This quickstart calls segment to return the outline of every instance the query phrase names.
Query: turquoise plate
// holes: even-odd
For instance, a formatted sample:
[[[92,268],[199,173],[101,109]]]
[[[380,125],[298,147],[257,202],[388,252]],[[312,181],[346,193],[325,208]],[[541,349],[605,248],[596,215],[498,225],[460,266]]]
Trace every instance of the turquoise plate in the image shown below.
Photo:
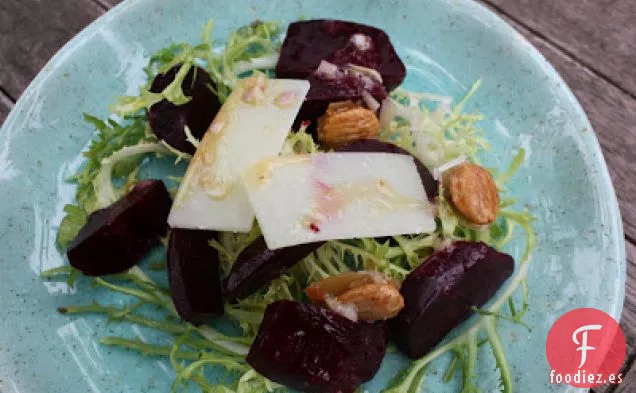
[[[488,117],[481,124],[493,149],[485,158],[489,165],[502,167],[509,162],[516,147],[524,146],[528,159],[509,185],[513,193],[536,214],[539,243],[529,273],[531,308],[526,320],[532,331],[503,322],[501,329],[517,392],[536,393],[575,391],[549,384],[544,340],[552,323],[566,311],[579,307],[597,307],[618,318],[623,302],[625,259],[621,221],[614,192],[595,134],[576,99],[553,68],[524,38],[485,8],[469,0],[373,0],[365,1],[313,0],[258,1],[248,0],[201,0],[190,2],[159,0],[128,0],[97,20],[71,41],[48,63],[19,100],[0,132],[0,233],[3,250],[0,257],[0,391],[13,393],[36,392],[58,393],[79,392],[168,392],[174,375],[167,361],[99,345],[98,337],[115,334],[145,337],[150,333],[128,325],[108,324],[99,316],[69,318],[54,312],[57,306],[91,301],[94,293],[84,284],[72,292],[64,284],[43,282],[38,276],[41,271],[66,263],[54,243],[64,204],[71,202],[75,187],[63,180],[82,164],[80,153],[91,138],[91,129],[81,120],[82,111],[106,117],[108,104],[120,93],[134,93],[143,80],[143,68],[150,53],[174,41],[196,41],[208,18],[216,18],[216,37],[225,37],[230,30],[257,18],[293,21],[302,15],[309,18],[330,17],[353,20],[380,27],[389,33],[408,69],[406,88],[460,97],[481,77],[483,84],[468,110],[478,110]],[[495,392],[497,378],[492,357],[487,351],[481,354],[478,369],[482,391]],[[376,392],[405,360],[392,353],[367,391]],[[441,384],[439,375],[426,379],[425,392],[454,392],[457,386]],[[428,371],[438,373],[444,358]]]

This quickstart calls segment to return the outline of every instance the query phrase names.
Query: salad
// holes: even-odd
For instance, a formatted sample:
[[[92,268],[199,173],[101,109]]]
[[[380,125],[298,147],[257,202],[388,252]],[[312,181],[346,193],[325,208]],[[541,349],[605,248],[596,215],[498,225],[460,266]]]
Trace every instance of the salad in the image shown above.
[[[84,153],[87,162],[72,180],[77,183],[76,204],[66,206],[57,239],[71,264],[42,272],[47,279],[67,274],[70,287],[78,279],[91,279],[95,285],[128,296],[125,306],[95,303],[58,308],[60,314],[102,314],[112,320],[162,331],[170,341],[153,343],[126,337],[101,337],[101,344],[168,358],[176,374],[172,392],[196,386],[203,392],[246,393],[292,389],[310,392],[355,392],[376,375],[387,351],[398,351],[412,359],[411,365],[388,383],[383,393],[420,392],[429,364],[445,355],[453,358],[442,378],[447,382],[458,378],[463,393],[479,391],[478,347],[489,346],[496,361],[501,392],[515,392],[498,329],[500,323],[520,323],[528,308],[527,270],[535,240],[531,215],[507,195],[506,183],[525,158],[521,148],[506,170],[488,169],[478,163],[489,147],[477,125],[482,116],[463,112],[479,82],[457,104],[449,97],[400,88],[407,71],[385,31],[373,27],[341,20],[301,20],[290,24],[283,39],[280,23],[256,21],[233,32],[223,44],[212,38],[213,22],[208,22],[199,44],[176,43],[153,54],[145,70],[148,80],[137,96],[121,96],[110,108],[112,115],[106,120],[83,114],[98,133]],[[183,173],[161,179],[140,177],[143,170],[165,157],[188,164]],[[516,261],[504,251],[519,229],[525,234],[525,251]],[[163,260],[144,261],[155,248],[165,248]],[[449,335],[459,324],[470,321],[460,333]]]

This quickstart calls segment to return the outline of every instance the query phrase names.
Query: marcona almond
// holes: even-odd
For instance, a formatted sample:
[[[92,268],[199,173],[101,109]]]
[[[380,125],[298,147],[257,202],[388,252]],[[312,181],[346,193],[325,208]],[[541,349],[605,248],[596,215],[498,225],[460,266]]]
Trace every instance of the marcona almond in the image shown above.
[[[342,304],[350,304],[356,307],[358,319],[367,321],[384,320],[395,317],[404,307],[404,300],[398,289],[394,285],[388,284],[370,283],[372,284],[365,284],[349,290],[336,297],[336,300]]]
[[[307,288],[306,293],[313,303],[326,305],[333,310],[344,315],[353,320],[382,320],[394,317],[404,306],[404,301],[399,291],[400,283],[382,273],[374,271],[361,271],[345,273],[329,277],[312,284]],[[350,315],[353,309],[356,315]]]
[[[466,220],[475,225],[486,225],[495,221],[499,208],[499,200],[498,191],[494,180],[490,172],[478,165],[470,163],[465,163],[451,169],[442,176],[447,196],[454,207]]]
[[[388,278],[387,276],[379,272],[373,271],[360,271],[358,272],[350,272],[328,277],[316,282],[312,283],[305,291],[310,300],[315,303],[322,303],[327,295],[337,296],[349,290],[365,284],[376,283],[382,283],[394,285],[398,290],[400,287],[399,282]]]
[[[322,143],[330,147],[335,148],[357,140],[373,138],[379,134],[380,130],[380,124],[378,119],[372,111],[361,106],[351,101],[330,103],[327,112],[323,116],[318,119],[318,140]]]

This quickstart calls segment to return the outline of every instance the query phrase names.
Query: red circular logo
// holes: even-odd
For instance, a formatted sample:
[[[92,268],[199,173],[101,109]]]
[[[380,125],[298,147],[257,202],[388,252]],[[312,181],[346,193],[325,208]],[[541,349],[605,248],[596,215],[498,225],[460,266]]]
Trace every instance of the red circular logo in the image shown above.
[[[581,308],[568,312],[557,320],[549,332],[546,344],[546,351],[547,359],[551,368],[550,382],[558,384],[568,384],[575,387],[586,388],[596,387],[608,383],[622,383],[622,377],[619,372],[626,358],[626,343],[624,334],[618,323],[610,316],[602,311],[590,308]]]

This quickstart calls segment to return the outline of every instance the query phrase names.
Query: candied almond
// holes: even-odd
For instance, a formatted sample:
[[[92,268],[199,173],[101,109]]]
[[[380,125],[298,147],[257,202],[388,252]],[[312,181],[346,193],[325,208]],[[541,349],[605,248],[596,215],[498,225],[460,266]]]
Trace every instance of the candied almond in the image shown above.
[[[341,304],[350,304],[356,307],[358,319],[367,321],[384,320],[395,317],[404,307],[404,300],[398,289],[394,286],[390,284],[385,284],[374,283],[370,284],[365,284],[349,290],[336,297]]]
[[[469,222],[476,225],[486,225],[495,221],[499,208],[499,199],[498,192],[495,181],[489,171],[478,165],[470,163],[465,163],[451,169],[442,175],[442,180],[449,200],[455,209]]]
[[[322,143],[333,148],[340,147],[356,140],[373,138],[378,135],[380,131],[380,123],[374,112],[359,105],[351,101],[343,101],[330,104],[325,114],[318,119],[318,140]]]
[[[305,292],[312,302],[317,303],[322,303],[326,295],[337,296],[349,290],[365,284],[376,283],[388,283],[399,289],[399,283],[390,279],[380,272],[372,271],[361,271],[357,272],[348,272],[328,277],[313,283],[307,288]]]

